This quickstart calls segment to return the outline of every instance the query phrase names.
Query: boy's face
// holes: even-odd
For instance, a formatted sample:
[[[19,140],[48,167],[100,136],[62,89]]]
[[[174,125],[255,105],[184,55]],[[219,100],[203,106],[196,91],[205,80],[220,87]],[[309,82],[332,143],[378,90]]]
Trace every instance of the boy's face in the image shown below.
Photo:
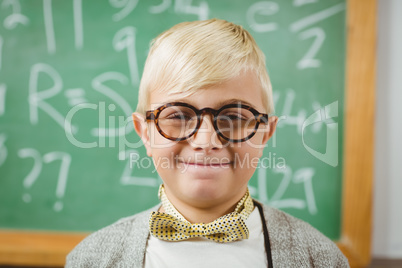
[[[205,208],[220,204],[234,204],[245,194],[248,182],[256,168],[259,159],[262,155],[264,145],[273,134],[277,123],[277,117],[269,117],[269,124],[260,124],[257,132],[249,141],[237,143],[229,143],[217,135],[212,124],[212,115],[204,115],[200,128],[196,134],[184,141],[177,142],[166,139],[156,129],[155,122],[144,123],[144,118],[140,114],[134,113],[134,120],[136,131],[142,138],[146,147],[148,155],[152,157],[157,170],[164,183],[166,193],[171,202],[184,202],[195,207]],[[166,103],[173,102],[183,102],[191,105],[198,109],[207,107],[217,109],[230,102],[242,103],[251,106],[261,113],[266,113],[262,101],[261,87],[257,76],[252,72],[246,72],[225,82],[205,89],[201,89],[189,96],[182,94],[152,93],[150,97],[151,110],[155,109]]]

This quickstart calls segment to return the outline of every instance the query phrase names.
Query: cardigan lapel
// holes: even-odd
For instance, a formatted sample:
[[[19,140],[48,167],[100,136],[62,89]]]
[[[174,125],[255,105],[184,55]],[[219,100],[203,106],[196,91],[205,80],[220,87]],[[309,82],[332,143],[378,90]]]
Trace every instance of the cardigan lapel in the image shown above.
[[[149,219],[151,211],[156,211],[160,208],[161,204],[158,205],[141,213],[137,215],[135,222],[133,222],[132,227],[131,233],[130,237],[132,238],[132,242],[131,253],[130,253],[134,260],[133,267],[143,267],[144,263],[147,243],[150,234],[149,229]]]

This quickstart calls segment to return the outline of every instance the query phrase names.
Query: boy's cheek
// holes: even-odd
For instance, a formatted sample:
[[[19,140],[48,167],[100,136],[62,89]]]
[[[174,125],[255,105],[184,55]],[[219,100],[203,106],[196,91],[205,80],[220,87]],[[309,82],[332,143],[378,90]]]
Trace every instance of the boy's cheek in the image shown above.
[[[177,163],[170,158],[172,157],[166,156],[160,156],[156,157],[153,157],[153,162],[156,169],[161,177],[165,178],[169,177],[169,176],[167,172],[171,172],[173,170],[177,168]]]
[[[163,169],[168,169],[175,168],[177,163],[180,159],[179,156],[180,150],[181,149],[176,146],[170,146],[167,148],[152,148],[152,155],[154,163],[157,167],[159,167]]]
[[[151,133],[149,143],[150,143],[150,147],[154,150],[168,149],[174,147],[176,143],[167,139],[163,137],[158,133]]]

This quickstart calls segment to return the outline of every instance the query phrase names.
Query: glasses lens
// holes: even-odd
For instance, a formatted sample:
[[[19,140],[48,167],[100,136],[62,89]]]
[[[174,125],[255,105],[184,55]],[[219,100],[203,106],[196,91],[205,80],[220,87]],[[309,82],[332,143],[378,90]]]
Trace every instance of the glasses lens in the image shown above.
[[[159,115],[158,120],[158,124],[161,131],[167,136],[171,138],[178,139],[183,138],[188,136],[195,130],[197,123],[197,117],[195,112],[191,109],[187,107],[183,106],[171,106],[163,109]]]
[[[220,132],[225,138],[233,140],[240,140],[248,137],[254,132],[255,128],[257,122],[253,113],[245,108],[237,107],[229,108],[222,110],[219,114],[217,118],[217,126]]]

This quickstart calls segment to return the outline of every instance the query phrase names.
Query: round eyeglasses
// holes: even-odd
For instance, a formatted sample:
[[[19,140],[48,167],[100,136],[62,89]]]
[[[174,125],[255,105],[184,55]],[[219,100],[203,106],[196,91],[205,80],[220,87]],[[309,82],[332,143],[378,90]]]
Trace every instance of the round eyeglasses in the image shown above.
[[[213,126],[217,134],[224,139],[234,143],[246,141],[254,136],[260,124],[267,124],[269,115],[260,113],[252,107],[240,103],[236,103],[225,105],[217,110],[210,108],[204,108],[200,110],[186,103],[178,102],[172,102],[164,105],[154,110],[146,111],[146,120],[155,122],[156,127],[159,133],[166,138],[173,141],[180,141],[188,139],[196,133],[200,128],[202,121],[202,116],[206,114],[211,114]]]

